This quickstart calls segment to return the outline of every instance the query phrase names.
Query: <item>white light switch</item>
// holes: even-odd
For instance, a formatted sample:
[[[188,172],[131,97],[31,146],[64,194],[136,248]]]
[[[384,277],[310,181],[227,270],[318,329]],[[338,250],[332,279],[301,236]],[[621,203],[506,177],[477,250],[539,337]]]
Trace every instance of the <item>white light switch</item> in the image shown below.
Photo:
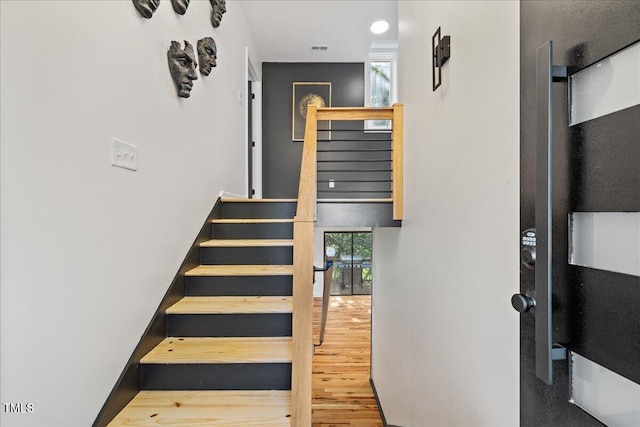
[[[335,180],[331,179],[329,181],[329,188],[335,188]]]
[[[114,166],[136,171],[138,167],[138,150],[137,146],[112,138],[112,165]]]

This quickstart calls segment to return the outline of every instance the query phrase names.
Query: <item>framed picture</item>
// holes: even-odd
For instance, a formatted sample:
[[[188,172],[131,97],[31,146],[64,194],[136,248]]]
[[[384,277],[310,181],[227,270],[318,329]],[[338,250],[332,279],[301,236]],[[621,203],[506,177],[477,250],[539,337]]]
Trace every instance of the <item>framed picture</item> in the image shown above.
[[[307,105],[313,105],[320,107],[331,107],[331,82],[293,82],[293,89],[292,118],[292,141],[304,141]],[[318,121],[318,130],[327,132],[318,132],[318,139],[329,139],[330,135],[329,131],[331,126],[330,121]]]

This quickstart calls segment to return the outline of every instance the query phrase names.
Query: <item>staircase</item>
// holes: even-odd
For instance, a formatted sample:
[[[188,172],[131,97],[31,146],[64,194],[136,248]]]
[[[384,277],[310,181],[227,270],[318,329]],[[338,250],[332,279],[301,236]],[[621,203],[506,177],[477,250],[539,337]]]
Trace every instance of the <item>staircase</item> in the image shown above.
[[[200,244],[200,265],[188,271],[185,276],[185,296],[166,310],[167,337],[140,360],[141,390],[133,399],[111,422],[108,426],[238,426],[291,426],[292,319],[293,247],[293,219],[296,208],[296,200],[222,199],[222,218],[211,221],[213,239]]]

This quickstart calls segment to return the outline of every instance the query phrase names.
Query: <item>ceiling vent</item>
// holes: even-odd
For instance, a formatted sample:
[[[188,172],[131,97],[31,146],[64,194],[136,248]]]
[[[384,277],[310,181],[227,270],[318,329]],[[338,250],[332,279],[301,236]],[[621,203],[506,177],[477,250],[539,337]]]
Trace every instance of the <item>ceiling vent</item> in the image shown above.
[[[326,45],[311,45],[311,50],[314,51],[326,51],[328,50],[328,46]]]

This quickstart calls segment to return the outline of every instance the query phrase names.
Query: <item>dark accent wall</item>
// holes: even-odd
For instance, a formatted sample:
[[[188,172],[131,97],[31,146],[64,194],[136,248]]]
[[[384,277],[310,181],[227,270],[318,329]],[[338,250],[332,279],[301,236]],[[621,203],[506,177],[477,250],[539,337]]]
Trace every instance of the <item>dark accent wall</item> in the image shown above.
[[[332,82],[331,106],[364,107],[364,63],[263,63],[263,172],[263,198],[297,198],[303,142],[292,141],[292,112],[293,82]]]

